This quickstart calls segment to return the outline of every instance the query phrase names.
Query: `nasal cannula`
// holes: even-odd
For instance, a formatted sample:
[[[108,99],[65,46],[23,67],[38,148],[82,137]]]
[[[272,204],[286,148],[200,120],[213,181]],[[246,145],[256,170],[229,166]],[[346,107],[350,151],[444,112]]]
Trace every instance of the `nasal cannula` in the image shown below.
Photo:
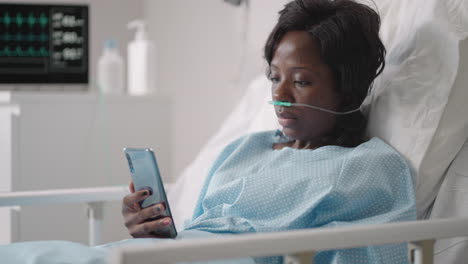
[[[361,108],[356,108],[356,109],[344,112],[338,112],[315,106],[306,104],[299,103],[295,103],[279,101],[270,101],[267,103],[274,105],[289,107],[294,106],[300,106],[307,107],[322,111],[330,113],[339,115],[343,115],[353,113],[361,110],[359,109]]]

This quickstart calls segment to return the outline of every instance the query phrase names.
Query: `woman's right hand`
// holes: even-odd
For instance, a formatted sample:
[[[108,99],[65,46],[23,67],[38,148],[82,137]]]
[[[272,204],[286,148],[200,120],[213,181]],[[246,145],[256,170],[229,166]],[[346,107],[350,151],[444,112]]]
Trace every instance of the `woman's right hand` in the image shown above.
[[[131,236],[135,238],[167,238],[168,231],[172,223],[171,217],[163,217],[165,212],[165,208],[163,204],[155,204],[146,208],[142,209],[139,202],[142,201],[150,196],[149,190],[142,190],[135,192],[134,184],[130,181],[129,188],[132,193],[124,197],[122,208],[122,214],[124,218],[125,224]],[[156,220],[151,220],[154,218],[159,218]]]

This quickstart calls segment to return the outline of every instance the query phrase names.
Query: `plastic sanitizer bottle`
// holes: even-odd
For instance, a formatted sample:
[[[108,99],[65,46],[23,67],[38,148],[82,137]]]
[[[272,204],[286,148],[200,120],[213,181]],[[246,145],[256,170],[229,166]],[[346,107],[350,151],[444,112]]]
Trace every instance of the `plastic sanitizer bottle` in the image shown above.
[[[128,93],[131,95],[144,95],[155,92],[155,77],[156,72],[155,65],[155,48],[153,43],[148,39],[148,35],[145,24],[142,20],[134,20],[128,24],[128,29],[136,29],[135,39],[128,45],[128,58],[127,79]]]
[[[123,59],[119,53],[116,46],[116,42],[113,40],[106,40],[103,52],[98,60],[97,71],[97,83],[99,91],[104,94],[122,94],[124,90],[124,64]]]

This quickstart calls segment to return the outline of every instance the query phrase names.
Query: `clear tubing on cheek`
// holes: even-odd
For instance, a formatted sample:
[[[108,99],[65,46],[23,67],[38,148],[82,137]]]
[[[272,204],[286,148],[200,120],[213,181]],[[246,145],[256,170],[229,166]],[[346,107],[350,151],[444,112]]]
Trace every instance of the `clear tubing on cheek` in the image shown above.
[[[283,112],[284,107],[300,106],[305,107],[306,107],[322,111],[333,114],[342,115],[344,115],[360,111],[360,107],[349,111],[343,112],[338,112],[323,108],[311,105],[298,103],[294,103],[278,101],[270,101],[267,103],[274,105],[279,106],[278,112],[281,113]]]

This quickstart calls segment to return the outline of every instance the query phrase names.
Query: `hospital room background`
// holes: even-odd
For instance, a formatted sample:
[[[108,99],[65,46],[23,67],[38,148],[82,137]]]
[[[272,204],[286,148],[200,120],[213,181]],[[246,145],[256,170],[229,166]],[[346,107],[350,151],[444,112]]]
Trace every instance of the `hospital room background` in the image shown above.
[[[15,136],[1,143],[1,178],[0,185],[1,191],[18,191],[108,186],[128,184],[130,177],[122,152],[122,147],[150,147],[154,149],[163,178],[172,183],[219,127],[223,120],[237,103],[251,80],[264,72],[260,40],[256,43],[248,43],[249,35],[260,35],[264,38],[283,2],[265,0],[251,1],[249,9],[219,0],[191,1],[180,0],[162,1],[125,0],[73,1],[2,1],[2,3],[65,4],[88,5],[89,12],[89,84],[0,84],[2,103],[15,102],[22,108]],[[127,29],[127,23],[136,19],[144,19],[147,24],[149,34],[155,45],[156,77],[155,92],[144,96],[131,96],[126,93],[119,95],[102,95],[96,86],[98,60],[107,39],[115,40],[120,55],[127,61],[127,45],[134,39],[135,31]],[[11,229],[1,223],[1,243],[12,241],[25,241],[41,239],[64,239],[84,243],[88,241],[86,210],[84,205],[47,205],[36,207],[23,207]],[[120,202],[111,202],[105,209],[103,242],[119,240],[128,237],[120,212]],[[269,22],[254,28],[248,25],[248,10],[258,16],[265,16],[264,20]],[[13,129],[2,123],[2,130]],[[2,136],[12,132],[2,131]]]
[[[238,1],[208,0],[198,1],[176,0],[50,0],[46,2],[34,0],[7,1],[1,3],[64,5],[82,5],[88,7],[88,81],[79,83],[0,83],[0,193],[12,192],[105,187],[127,186],[131,178],[122,151],[124,147],[153,147],[165,183],[174,183],[205,146],[219,130],[234,108],[240,103],[248,88],[265,81],[266,65],[262,58],[263,43],[274,24],[278,11],[288,0],[260,0]],[[87,204],[56,204],[52,201],[47,205],[0,207],[0,245],[21,241],[44,240],[66,240],[87,244],[89,240]],[[128,23],[139,18],[146,23],[149,39],[154,43],[155,51],[149,58],[155,62],[152,74],[155,80],[149,92],[139,96],[131,95],[127,89],[128,45],[135,39],[135,29],[128,29]],[[98,64],[107,40],[113,40],[124,63],[124,92],[106,94],[98,86]],[[130,238],[121,215],[121,200],[106,202],[104,209],[101,243]],[[460,59],[457,83],[465,87],[468,83],[467,76],[459,73],[468,70],[468,42],[460,41]],[[388,23],[398,24],[402,16],[386,17]],[[267,105],[267,100],[255,102]]]

